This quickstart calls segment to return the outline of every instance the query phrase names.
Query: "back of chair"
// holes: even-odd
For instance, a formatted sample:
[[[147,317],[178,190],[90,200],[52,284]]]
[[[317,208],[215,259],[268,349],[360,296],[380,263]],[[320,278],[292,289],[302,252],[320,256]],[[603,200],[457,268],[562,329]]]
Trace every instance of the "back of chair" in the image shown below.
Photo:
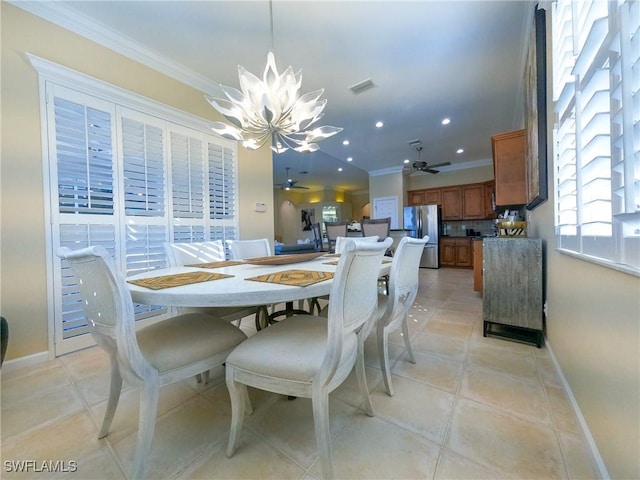
[[[271,256],[271,248],[268,239],[262,238],[263,239],[247,240],[226,240],[231,253],[232,260],[241,260],[251,258],[267,256]]]
[[[108,351],[116,349],[121,372],[139,377],[148,375],[154,370],[144,358],[138,347],[135,331],[135,321],[133,303],[128,289],[123,278],[117,271],[107,251],[101,246],[92,246],[73,251],[65,247],[59,248],[57,255],[67,262],[76,280],[82,301],[82,306],[87,317],[89,330],[98,344]]]
[[[165,242],[163,245],[169,266],[181,266],[193,264],[221,261],[225,260],[225,255],[224,246],[221,240],[213,240],[215,241],[187,243],[171,243]]]
[[[323,247],[322,235],[320,223],[314,223],[311,225],[311,229],[313,233],[315,247],[317,251],[322,251]]]
[[[421,257],[424,251],[424,247],[430,237],[426,236],[421,239],[407,237],[403,237],[399,243],[394,256],[390,272],[389,287],[389,301],[387,305],[387,309],[394,309],[393,315],[388,317],[387,324],[405,314],[408,309],[414,302],[419,286],[419,266]]]
[[[385,217],[387,218],[373,219],[362,219],[361,225],[363,236],[368,236],[377,235],[381,239],[386,239],[389,235],[390,229],[391,217]]]
[[[356,242],[357,245],[360,242],[369,242],[374,243],[379,241],[379,237],[377,236],[361,237],[344,237],[342,236],[336,237],[335,246],[335,253],[341,253],[344,248],[345,242],[348,239]]]
[[[347,237],[347,227],[348,223],[345,221],[339,221],[335,222],[325,222],[325,227],[328,244],[330,251],[334,249],[336,239],[338,236]]]
[[[372,272],[378,272],[386,249],[392,244],[393,239],[389,238],[383,242],[357,242],[347,239],[335,274],[330,294],[328,314],[329,330],[329,341],[333,340],[331,335],[342,336],[348,332],[356,331],[362,327],[364,323],[371,320],[377,308],[377,275],[372,275]]]

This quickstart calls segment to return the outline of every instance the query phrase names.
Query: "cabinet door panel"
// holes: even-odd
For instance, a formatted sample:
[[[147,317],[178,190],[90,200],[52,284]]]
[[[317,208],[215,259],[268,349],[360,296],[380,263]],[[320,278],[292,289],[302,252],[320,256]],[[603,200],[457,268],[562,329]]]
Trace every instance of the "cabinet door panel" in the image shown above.
[[[440,256],[441,254],[440,262],[442,265],[446,265],[455,266],[456,260],[456,246],[454,242],[443,241],[440,246]]]
[[[461,187],[448,188],[442,188],[442,218],[445,220],[449,220],[462,219]]]
[[[411,205],[421,205],[425,204],[425,190],[414,190],[412,191],[408,191],[408,204]]]
[[[485,206],[484,197],[485,193],[484,188],[484,184],[478,184],[474,185],[467,185],[462,188],[462,196],[463,210],[462,219],[481,219],[485,217]]]
[[[496,197],[496,204],[499,206],[522,205],[527,204],[526,193],[525,148],[525,134],[524,130],[521,130],[492,136],[492,146],[494,162],[494,170]]]
[[[434,204],[438,205],[442,205],[442,189],[426,189],[424,192],[424,201],[426,205],[430,205]]]

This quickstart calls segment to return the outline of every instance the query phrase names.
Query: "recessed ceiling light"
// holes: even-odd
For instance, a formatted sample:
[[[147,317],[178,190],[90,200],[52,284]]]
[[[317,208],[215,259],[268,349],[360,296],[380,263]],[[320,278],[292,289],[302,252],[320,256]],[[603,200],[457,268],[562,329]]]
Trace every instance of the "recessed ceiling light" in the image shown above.
[[[444,118],[441,123],[444,125],[447,125],[452,121],[448,118]]]
[[[463,148],[459,148],[457,151],[458,154],[460,154],[464,152],[464,149]]]
[[[343,145],[349,145],[350,141],[349,143],[349,140],[343,140]]]
[[[410,160],[408,159],[406,159],[402,162],[405,164],[411,163],[410,162]]]
[[[378,128],[380,128],[385,124],[381,121],[377,121],[379,122],[376,122],[375,126]]]
[[[341,168],[340,166],[338,169],[339,172],[342,172],[343,170],[342,166]]]
[[[350,162],[354,159],[352,157],[348,157],[347,160],[349,162]]]

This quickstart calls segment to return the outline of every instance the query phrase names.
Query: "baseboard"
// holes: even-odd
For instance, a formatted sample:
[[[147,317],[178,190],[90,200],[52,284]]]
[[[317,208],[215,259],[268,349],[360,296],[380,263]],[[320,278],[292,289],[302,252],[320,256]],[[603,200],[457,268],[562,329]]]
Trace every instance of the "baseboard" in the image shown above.
[[[560,378],[561,383],[569,398],[571,406],[577,418],[588,445],[590,451],[593,456],[597,467],[600,474],[600,478],[604,480],[611,480],[605,464],[600,454],[596,444],[591,434],[586,421],[581,411],[574,395],[566,378],[563,373],[559,363],[547,338],[545,336],[545,345],[549,352],[552,361]]]
[[[2,366],[2,369],[5,374],[9,373],[20,368],[26,367],[44,362],[50,360],[49,351],[45,351],[5,361]]]

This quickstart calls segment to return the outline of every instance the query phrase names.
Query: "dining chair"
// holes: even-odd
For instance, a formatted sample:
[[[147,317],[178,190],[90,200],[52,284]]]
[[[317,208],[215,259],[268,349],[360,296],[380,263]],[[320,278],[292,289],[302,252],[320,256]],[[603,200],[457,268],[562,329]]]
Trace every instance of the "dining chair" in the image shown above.
[[[165,242],[163,245],[169,266],[173,267],[220,261],[224,261],[226,258],[224,246],[221,240],[215,240],[211,241],[187,243],[173,243]],[[187,313],[193,311],[201,311],[213,315],[226,321],[237,321],[237,326],[240,326],[241,319],[250,316],[255,316],[256,329],[262,328],[261,317],[268,314],[265,309],[262,309],[257,306],[251,306],[247,307],[181,307],[180,313]],[[265,324],[269,320],[265,318]]]
[[[346,244],[346,240],[351,240],[357,243],[362,242],[372,242],[374,243],[379,241],[379,237],[376,235],[372,236],[364,237],[346,237],[340,236],[336,237],[335,246],[335,254],[341,254],[345,244]]]
[[[429,237],[425,236],[421,239],[403,237],[400,241],[393,258],[389,278],[388,295],[378,295],[378,307],[379,319],[377,323],[377,336],[378,350],[385,386],[389,396],[393,396],[394,392],[391,378],[388,341],[390,333],[401,327],[405,345],[410,362],[415,364],[415,360],[410,341],[408,327],[408,313],[415,300],[419,285],[419,262]]]
[[[391,217],[385,217],[387,218],[371,219],[362,219],[361,224],[362,232],[363,236],[367,236],[378,235],[380,239],[386,239],[389,235],[390,231]]]
[[[324,251],[324,247],[323,242],[321,228],[320,223],[314,223],[311,225],[311,229],[314,237],[314,242],[316,250],[317,251]]]
[[[335,222],[325,222],[325,228],[328,244],[328,248],[330,252],[335,252],[335,240],[337,236],[347,237],[347,228],[348,222],[344,221],[337,221]]]
[[[241,260],[258,257],[268,256],[272,255],[270,244],[267,238],[260,238],[262,239],[242,240],[227,240],[226,242],[229,248],[232,260]]]
[[[136,479],[144,476],[146,458],[150,451],[155,426],[160,386],[184,380],[199,373],[224,364],[229,353],[246,339],[246,335],[238,328],[230,323],[203,313],[190,313],[176,316],[143,328],[136,332],[133,302],[124,279],[117,270],[108,253],[102,246],[93,246],[74,251],[62,246],[57,253],[70,268],[75,278],[84,310],[88,320],[88,327],[97,344],[109,354],[111,368],[109,397],[105,414],[98,438],[102,438],[107,435],[118,404],[123,379],[140,387],[139,414],[137,441],[131,477]]]
[[[341,385],[355,366],[358,383],[366,413],[370,416],[374,414],[366,382],[364,362],[364,341],[377,317],[377,291],[376,276],[370,273],[379,269],[385,249],[391,244],[390,240],[377,243],[362,243],[348,242],[344,249],[332,283],[327,317],[304,315],[293,316],[257,333],[234,349],[226,360],[226,383],[231,396],[232,414],[230,434],[226,454],[230,458],[238,447],[244,419],[248,386],[289,396],[311,398],[316,439],[323,478],[333,478],[333,465],[331,460],[329,418],[329,393]]]

